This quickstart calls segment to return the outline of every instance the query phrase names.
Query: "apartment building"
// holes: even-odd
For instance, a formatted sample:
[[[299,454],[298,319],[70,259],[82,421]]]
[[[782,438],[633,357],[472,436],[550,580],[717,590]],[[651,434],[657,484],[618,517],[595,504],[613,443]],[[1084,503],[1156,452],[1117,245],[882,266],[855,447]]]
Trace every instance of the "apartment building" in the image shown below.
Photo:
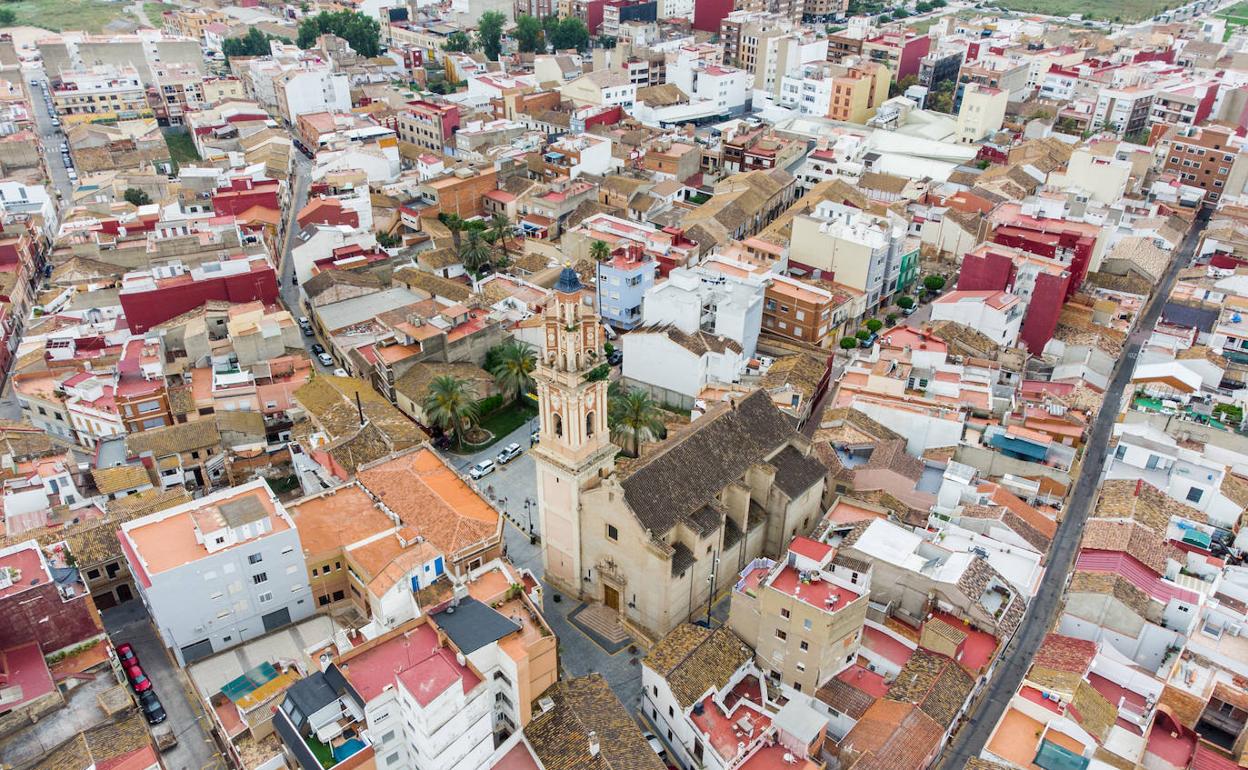
[[[305,618],[314,611],[303,552],[293,521],[262,478],[124,523],[118,535],[139,594],[162,638],[181,666]]]
[[[755,662],[769,679],[812,695],[819,687],[857,660],[868,606],[871,580],[871,563],[838,554],[829,545],[801,536],[792,539],[785,557],[778,562],[757,558],[743,574],[732,592],[729,627],[756,651]]]
[[[900,80],[910,76],[918,76],[921,61],[930,51],[932,38],[925,34],[921,35],[909,30],[904,31],[891,31],[863,40],[861,54],[872,61],[885,64],[896,79]]]
[[[1243,160],[1241,139],[1228,129],[1219,127],[1185,128],[1156,126],[1152,134],[1159,137],[1156,142],[1158,170],[1177,174],[1184,183],[1204,190],[1207,194],[1206,200],[1213,204],[1226,194],[1234,196],[1243,193],[1245,177],[1248,173],[1248,161]]]
[[[956,141],[969,144],[979,142],[991,136],[1001,129],[1004,121],[1008,98],[1008,93],[1001,89],[973,84],[968,84],[963,92],[956,123]]]
[[[817,277],[834,282],[865,293],[868,313],[885,303],[897,289],[902,275],[903,256],[909,252],[905,228],[886,217],[877,217],[846,205],[823,200],[811,213],[797,215],[793,220],[790,250],[790,267],[800,269]]]
[[[51,91],[54,110],[67,123],[85,122],[110,119],[125,120],[148,117],[153,114],[147,100],[147,92],[139,73],[134,67],[100,66],[62,72],[53,80]]]
[[[767,287],[767,278],[756,272],[752,266],[715,255],[698,266],[673,270],[666,281],[655,286],[646,293],[642,311],[645,325],[660,325],[671,324],[688,334],[701,330],[732,340],[741,345],[745,358],[754,357],[763,316],[764,293]]]
[[[454,134],[460,129],[460,115],[458,105],[433,103],[423,100],[417,100],[409,103],[397,116],[395,128],[400,140],[428,149],[440,152],[446,152],[455,145]]]
[[[187,65],[172,65],[153,69],[154,84],[149,90],[149,102],[157,121],[162,125],[178,126],[184,124],[184,117],[187,112],[200,109],[208,102],[204,88],[204,78],[197,68]]]

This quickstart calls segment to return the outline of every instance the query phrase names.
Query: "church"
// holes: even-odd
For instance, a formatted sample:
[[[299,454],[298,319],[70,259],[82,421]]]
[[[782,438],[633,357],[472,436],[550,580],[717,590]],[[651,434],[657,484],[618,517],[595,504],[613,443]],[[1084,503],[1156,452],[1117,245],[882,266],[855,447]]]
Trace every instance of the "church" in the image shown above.
[[[715,404],[702,416],[670,433],[663,441],[644,447],[640,459],[617,459],[618,447],[611,443],[607,419],[608,381],[586,379],[589,373],[604,361],[602,325],[593,307],[581,300],[581,286],[574,271],[566,268],[543,315],[542,346],[535,373],[540,407],[540,443],[534,448],[545,579],[553,590],[584,601],[600,603],[619,613],[622,622],[655,639],[681,624],[706,612],[708,598],[737,582],[738,575],[755,557],[777,557],[794,535],[808,532],[820,519],[828,469],[812,454],[810,442],[761,390],[732,402]]]

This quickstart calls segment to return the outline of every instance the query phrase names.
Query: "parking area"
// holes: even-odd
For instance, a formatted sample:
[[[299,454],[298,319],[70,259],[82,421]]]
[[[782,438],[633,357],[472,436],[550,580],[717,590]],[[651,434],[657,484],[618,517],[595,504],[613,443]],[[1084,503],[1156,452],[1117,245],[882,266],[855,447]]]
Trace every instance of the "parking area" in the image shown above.
[[[177,667],[161,641],[141,601],[133,600],[101,612],[107,630],[115,645],[127,642],[133,646],[145,672],[151,680],[168,715],[168,722],[178,740],[177,745],[162,755],[162,761],[166,770],[214,770],[226,767],[208,731],[207,719],[192,693],[189,681],[183,671]]]

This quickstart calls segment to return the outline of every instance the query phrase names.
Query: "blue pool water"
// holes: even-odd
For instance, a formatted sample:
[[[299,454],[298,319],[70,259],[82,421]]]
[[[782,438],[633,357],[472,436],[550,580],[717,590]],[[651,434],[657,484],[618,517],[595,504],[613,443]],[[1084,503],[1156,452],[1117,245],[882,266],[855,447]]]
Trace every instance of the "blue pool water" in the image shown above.
[[[363,749],[365,745],[359,738],[351,738],[333,749],[333,754],[336,762],[340,762]]]

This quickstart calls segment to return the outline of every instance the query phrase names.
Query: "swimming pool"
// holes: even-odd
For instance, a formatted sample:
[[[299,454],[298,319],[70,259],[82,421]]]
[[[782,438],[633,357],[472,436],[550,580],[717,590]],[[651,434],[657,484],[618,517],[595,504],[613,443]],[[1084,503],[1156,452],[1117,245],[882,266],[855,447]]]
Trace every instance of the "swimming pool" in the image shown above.
[[[334,758],[336,762],[340,762],[363,749],[365,745],[359,738],[351,738],[333,749]]]

